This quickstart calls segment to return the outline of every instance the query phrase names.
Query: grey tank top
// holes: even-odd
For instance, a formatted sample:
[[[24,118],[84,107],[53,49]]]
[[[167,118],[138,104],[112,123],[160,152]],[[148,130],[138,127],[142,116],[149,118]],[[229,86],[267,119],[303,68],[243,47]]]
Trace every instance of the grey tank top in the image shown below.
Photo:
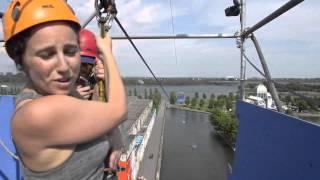
[[[88,143],[81,144],[77,145],[74,151],[68,159],[63,163],[57,167],[44,172],[35,172],[29,169],[20,160],[20,165],[22,169],[23,173],[24,180],[102,180],[104,173],[104,160],[110,148],[110,144],[106,136],[97,139]],[[42,96],[35,93],[21,93],[16,96],[16,104],[23,100],[32,99],[36,99]]]

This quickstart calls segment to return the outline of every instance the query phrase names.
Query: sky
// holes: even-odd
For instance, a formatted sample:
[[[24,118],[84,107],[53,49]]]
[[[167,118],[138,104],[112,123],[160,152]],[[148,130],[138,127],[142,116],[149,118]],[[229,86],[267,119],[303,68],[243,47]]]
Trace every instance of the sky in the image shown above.
[[[220,33],[233,34],[240,29],[239,17],[225,17],[224,9],[233,4],[232,0],[171,0],[173,19],[170,8],[170,0],[116,0],[118,12],[118,18],[130,35],[161,35],[184,34],[213,34]],[[272,77],[279,78],[320,78],[320,41],[318,37],[320,33],[320,0],[309,0],[303,2],[278,18],[256,31],[255,35],[259,42],[265,57]],[[183,40],[176,40],[174,45],[174,40],[133,40],[157,77],[221,77],[232,76],[239,77],[240,71],[240,51],[237,47],[235,39],[187,39]],[[152,76],[149,72],[127,40],[113,40],[113,50],[122,76]],[[246,27],[250,27],[286,3],[289,0],[246,0],[246,12],[247,18]],[[68,0],[82,24],[94,11],[94,0]],[[1,45],[0,52],[0,72],[16,72],[16,68]],[[247,57],[262,70],[260,63],[252,42],[248,39],[245,44]],[[248,63],[245,77],[261,77]],[[110,32],[111,36],[124,36],[115,22]],[[95,18],[87,27],[95,33],[99,33]],[[4,11],[10,0],[0,0],[0,11]],[[2,27],[0,27],[0,39],[2,39]],[[174,47],[176,47],[176,57]],[[173,34],[172,21],[174,28]]]

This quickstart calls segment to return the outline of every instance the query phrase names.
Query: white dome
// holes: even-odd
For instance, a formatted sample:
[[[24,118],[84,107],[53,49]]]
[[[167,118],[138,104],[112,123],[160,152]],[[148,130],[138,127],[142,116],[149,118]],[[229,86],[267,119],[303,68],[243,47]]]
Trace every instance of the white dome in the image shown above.
[[[257,87],[257,94],[267,94],[267,90],[266,86],[262,85],[264,84],[259,84]]]

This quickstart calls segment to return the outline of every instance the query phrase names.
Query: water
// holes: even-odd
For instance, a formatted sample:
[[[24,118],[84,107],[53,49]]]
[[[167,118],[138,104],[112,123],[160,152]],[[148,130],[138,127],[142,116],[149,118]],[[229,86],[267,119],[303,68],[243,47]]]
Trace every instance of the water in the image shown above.
[[[220,180],[226,180],[228,171],[228,163],[232,164],[233,154],[232,150],[216,135],[214,130],[208,120],[208,114],[192,112],[174,109],[167,109],[166,114],[166,119],[164,133],[163,155],[160,178],[163,180],[179,179],[188,180],[213,180],[211,179]]]
[[[212,93],[216,96],[221,95],[229,95],[227,94],[232,93],[235,95],[238,90],[238,86],[234,84],[231,85],[187,85],[181,86],[183,85],[175,86],[164,86],[164,87],[168,93],[173,92],[171,91],[179,92],[183,92],[186,98],[186,96],[188,96],[193,97],[196,91],[197,92],[199,93],[199,97],[201,97],[204,92],[207,96],[208,99]],[[143,98],[144,96],[144,89],[148,90],[147,91],[148,96],[149,94],[149,89],[152,89],[153,93],[154,93],[155,88],[157,88],[159,92],[163,93],[160,86],[154,85],[127,85],[126,88],[128,94],[130,89],[133,95],[135,87],[139,96],[140,94]]]

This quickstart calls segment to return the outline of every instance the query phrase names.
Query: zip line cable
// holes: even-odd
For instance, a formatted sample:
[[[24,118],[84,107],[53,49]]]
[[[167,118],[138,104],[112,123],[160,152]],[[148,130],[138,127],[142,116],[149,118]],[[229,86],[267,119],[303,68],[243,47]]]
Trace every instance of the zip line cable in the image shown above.
[[[120,28],[123,32],[133,47],[140,57],[143,62],[146,66],[150,72],[161,88],[165,94],[168,99],[169,99],[169,96],[167,92],[160,81],[158,79],[155,75],[150,67],[136,46],[133,42],[132,40],[120,22],[117,17],[114,17],[115,22],[116,21]]]
[[[172,34],[175,35],[174,19],[173,15],[172,0],[170,0],[170,4],[171,16],[171,22],[172,30]],[[173,39],[174,50],[174,54],[177,68],[178,68],[178,61],[177,52],[176,43],[176,39]]]
[[[308,97],[305,96],[292,90],[288,88],[284,85],[275,81],[272,78],[271,81],[272,82],[276,85],[285,89],[286,90],[290,93],[297,96],[311,104],[316,107],[317,105],[317,103],[313,100]],[[252,63],[246,55],[245,53],[244,56],[244,57],[249,64],[261,75],[265,78],[266,78],[265,74],[258,68]]]
[[[8,155],[9,155],[16,160],[19,161],[18,155],[17,157],[13,152],[10,151],[10,150],[3,142],[0,138],[0,144]]]

